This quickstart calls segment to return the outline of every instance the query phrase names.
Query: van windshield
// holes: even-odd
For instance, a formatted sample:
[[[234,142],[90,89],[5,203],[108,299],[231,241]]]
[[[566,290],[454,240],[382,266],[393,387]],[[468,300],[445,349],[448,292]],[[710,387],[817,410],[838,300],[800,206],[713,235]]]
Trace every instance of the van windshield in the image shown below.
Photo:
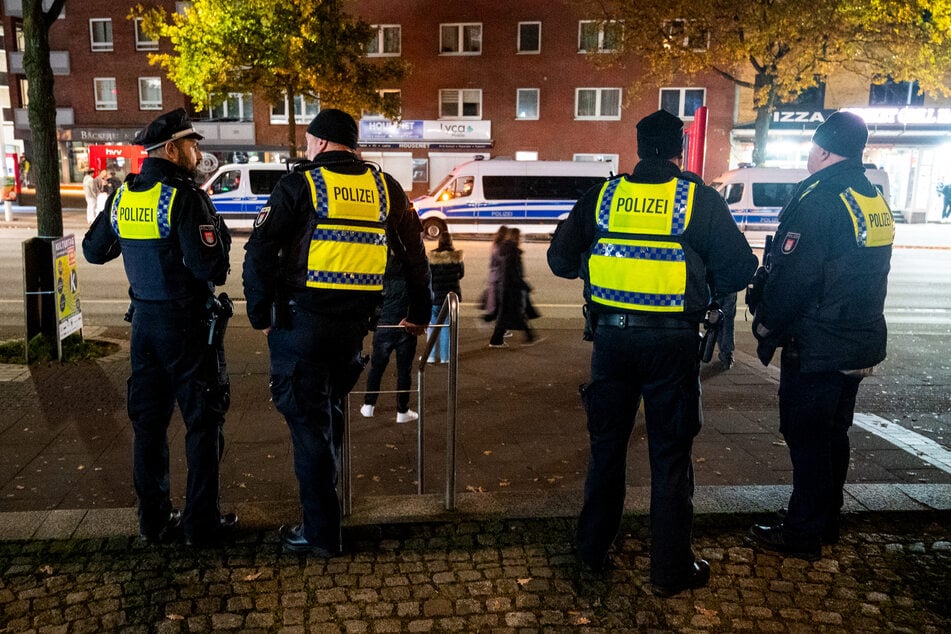
[[[427,196],[435,197],[444,186],[453,178],[453,174],[450,172],[434,187],[428,192]]]

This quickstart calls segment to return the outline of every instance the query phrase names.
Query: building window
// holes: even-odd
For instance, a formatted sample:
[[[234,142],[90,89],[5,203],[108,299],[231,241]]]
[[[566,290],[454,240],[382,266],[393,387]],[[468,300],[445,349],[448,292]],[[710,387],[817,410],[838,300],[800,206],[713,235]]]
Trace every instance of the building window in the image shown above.
[[[118,110],[117,99],[116,81],[114,77],[107,78],[93,78],[94,86],[95,110]]]
[[[920,92],[918,81],[908,82],[894,82],[889,78],[885,83],[870,85],[869,106],[924,106],[924,94]]]
[[[616,51],[619,45],[622,26],[620,22],[614,21],[579,21],[579,52],[584,53],[605,52]]]
[[[139,89],[139,106],[141,110],[162,110],[162,89],[160,77],[140,77],[138,81]]]
[[[456,24],[440,24],[440,53],[447,55],[481,55],[482,23],[458,23]]]
[[[676,46],[695,51],[701,51],[709,49],[709,31],[705,29],[700,21],[696,20],[677,19],[664,22],[663,28],[666,36],[665,48]]]
[[[439,91],[439,108],[440,118],[471,119],[481,119],[481,111],[482,91],[475,89],[448,89]]]
[[[660,90],[659,108],[686,120],[693,120],[697,109],[705,104],[705,89],[701,88],[665,88]]]
[[[540,53],[541,37],[541,22],[520,22],[518,25],[518,35],[517,50],[519,54],[536,54]]]
[[[517,106],[516,119],[521,120],[537,120],[539,117],[539,89],[529,88],[517,90]]]
[[[384,110],[388,110],[395,107],[398,111],[401,101],[401,91],[398,89],[382,89],[377,91],[383,102]],[[362,118],[384,119],[388,117],[381,111],[364,110],[362,113]]]
[[[224,100],[220,103],[209,108],[209,118],[213,120],[226,121],[253,121],[253,116],[252,95],[249,93],[228,93]]]
[[[319,101],[312,98],[300,95],[294,96],[295,104],[295,120],[296,124],[308,124],[320,110]],[[286,96],[283,101],[276,105],[271,106],[270,124],[288,124],[288,101]]]
[[[158,50],[159,46],[158,40],[151,39],[142,29],[142,18],[136,18],[134,22],[135,34],[135,46],[137,51],[151,51]]]
[[[575,118],[581,120],[620,120],[621,88],[578,88],[576,92]]]
[[[91,50],[95,52],[102,52],[113,51],[113,42],[112,21],[108,18],[90,19],[90,32]]]
[[[376,30],[375,36],[370,41],[367,48],[367,55],[371,57],[394,56],[399,56],[401,53],[401,25],[373,25]]]

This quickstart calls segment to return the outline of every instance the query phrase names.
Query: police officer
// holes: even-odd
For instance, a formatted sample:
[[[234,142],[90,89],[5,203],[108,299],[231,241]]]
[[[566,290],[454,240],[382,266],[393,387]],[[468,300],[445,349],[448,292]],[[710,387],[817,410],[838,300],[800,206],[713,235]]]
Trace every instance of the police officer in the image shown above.
[[[651,581],[654,594],[665,597],[706,585],[711,571],[707,562],[696,558],[691,547],[693,476],[690,449],[702,422],[699,376],[698,330],[713,296],[736,291],[746,286],[756,266],[756,258],[736,226],[723,199],[695,175],[682,171],[683,121],[665,111],[658,111],[637,123],[638,162],[630,176],[622,175],[586,192],[556,232],[547,254],[550,268],[558,277],[583,278],[588,322],[593,331],[592,378],[580,393],[588,418],[590,454],[583,506],[576,531],[576,551],[583,566],[594,571],[602,570],[621,523],[625,494],[626,453],[637,410],[643,397],[651,467]]]
[[[810,176],[800,183],[780,215],[780,223],[767,258],[765,285],[751,293],[758,357],[767,366],[777,347],[782,347],[780,386],[780,428],[789,450],[793,468],[793,491],[782,524],[752,526],[751,535],[765,548],[812,561],[821,557],[821,543],[835,543],[839,536],[839,518],[850,454],[848,434],[860,380],[886,357],[886,325],[883,312],[894,231],[891,213],[880,192],[866,179],[861,157],[869,134],[863,120],[853,113],[835,112],[815,131],[807,165]]]
[[[309,123],[306,135],[308,161],[281,179],[259,215],[245,250],[244,287],[251,326],[267,332],[271,358],[271,393],[276,408],[284,415],[291,435],[302,510],[302,523],[279,528],[285,550],[331,556],[341,553],[341,512],[336,487],[343,429],[344,401],[363,369],[362,343],[381,298],[388,248],[401,260],[409,298],[408,315],[400,322],[412,335],[422,335],[429,322],[431,301],[428,264],[421,236],[422,227],[397,180],[357,157],[358,128],[352,117],[341,110],[324,109]]]
[[[201,155],[197,144],[203,137],[195,131],[184,109],[178,109],[161,115],[136,135],[134,142],[149,152],[138,174],[133,174],[112,194],[82,242],[85,259],[94,264],[103,264],[121,255],[130,286],[131,308],[131,376],[128,386],[128,410],[134,430],[134,483],[139,501],[139,522],[142,539],[152,542],[172,538],[183,523],[186,543],[197,546],[217,544],[223,529],[232,529],[238,520],[234,514],[221,515],[219,508],[219,462],[223,448],[222,428],[229,401],[229,386],[219,336],[209,344],[209,326],[214,317],[220,328],[225,307],[214,295],[215,286],[223,284],[229,271],[230,236],[207,196],[193,180]],[[169,492],[169,456],[167,430],[175,402],[179,405],[186,429],[185,446],[188,471],[184,515],[173,509]]]

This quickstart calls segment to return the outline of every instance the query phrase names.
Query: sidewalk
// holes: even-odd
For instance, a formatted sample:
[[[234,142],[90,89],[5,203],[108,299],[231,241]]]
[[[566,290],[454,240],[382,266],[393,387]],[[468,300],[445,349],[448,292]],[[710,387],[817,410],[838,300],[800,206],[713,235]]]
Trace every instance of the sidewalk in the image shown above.
[[[337,631],[352,632],[497,631],[949,631],[951,624],[947,595],[951,565],[951,475],[942,458],[904,449],[874,431],[899,415],[882,411],[878,393],[904,387],[886,374],[863,382],[858,412],[881,412],[888,420],[869,417],[855,424],[843,539],[815,563],[766,555],[743,537],[752,521],[766,521],[788,498],[792,471],[777,423],[777,368],[763,368],[753,355],[755,345],[745,323],[737,322],[737,364],[731,371],[703,368],[704,426],[695,444],[696,505],[695,548],[714,568],[709,587],[661,601],[647,591],[649,473],[643,419],[639,417],[630,447],[626,526],[611,558],[615,569],[603,580],[580,576],[571,551],[573,520],[580,507],[587,457],[587,435],[576,387],[587,379],[591,345],[581,340],[577,320],[542,318],[539,329],[545,340],[531,348],[486,349],[488,331],[465,309],[460,325],[456,511],[445,511],[446,369],[440,365],[426,370],[424,495],[416,496],[416,426],[396,424],[392,395],[381,396],[374,419],[359,417],[361,380],[351,402],[353,507],[345,529],[346,554],[333,560],[281,554],[275,527],[298,519],[295,483],[287,430],[268,398],[266,340],[239,318],[228,328],[227,345],[234,397],[227,423],[221,485],[223,509],[239,512],[242,528],[236,544],[198,553],[179,546],[148,548],[138,543],[131,475],[131,436],[125,409],[125,383],[129,370],[126,328],[92,329],[86,336],[116,341],[119,352],[95,362],[0,370],[0,631]],[[898,226],[903,244],[948,249],[951,225]],[[180,498],[184,489],[183,427],[177,412],[170,428],[173,493]],[[68,215],[67,226],[83,226],[80,212]],[[941,403],[921,402],[921,411],[934,411]]]

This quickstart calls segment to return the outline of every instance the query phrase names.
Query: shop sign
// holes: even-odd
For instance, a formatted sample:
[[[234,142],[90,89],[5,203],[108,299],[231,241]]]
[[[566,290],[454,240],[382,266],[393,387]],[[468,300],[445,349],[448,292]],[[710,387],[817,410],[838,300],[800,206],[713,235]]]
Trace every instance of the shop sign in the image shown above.
[[[359,142],[362,147],[424,147],[486,147],[491,145],[491,121],[419,120],[389,121],[385,120],[360,120]]]
[[[908,107],[866,107],[844,108],[840,110],[854,113],[862,117],[869,126],[885,126],[904,127],[911,126],[922,127],[951,126],[951,107]],[[812,129],[817,127],[837,110],[777,110],[772,113],[771,129]]]

